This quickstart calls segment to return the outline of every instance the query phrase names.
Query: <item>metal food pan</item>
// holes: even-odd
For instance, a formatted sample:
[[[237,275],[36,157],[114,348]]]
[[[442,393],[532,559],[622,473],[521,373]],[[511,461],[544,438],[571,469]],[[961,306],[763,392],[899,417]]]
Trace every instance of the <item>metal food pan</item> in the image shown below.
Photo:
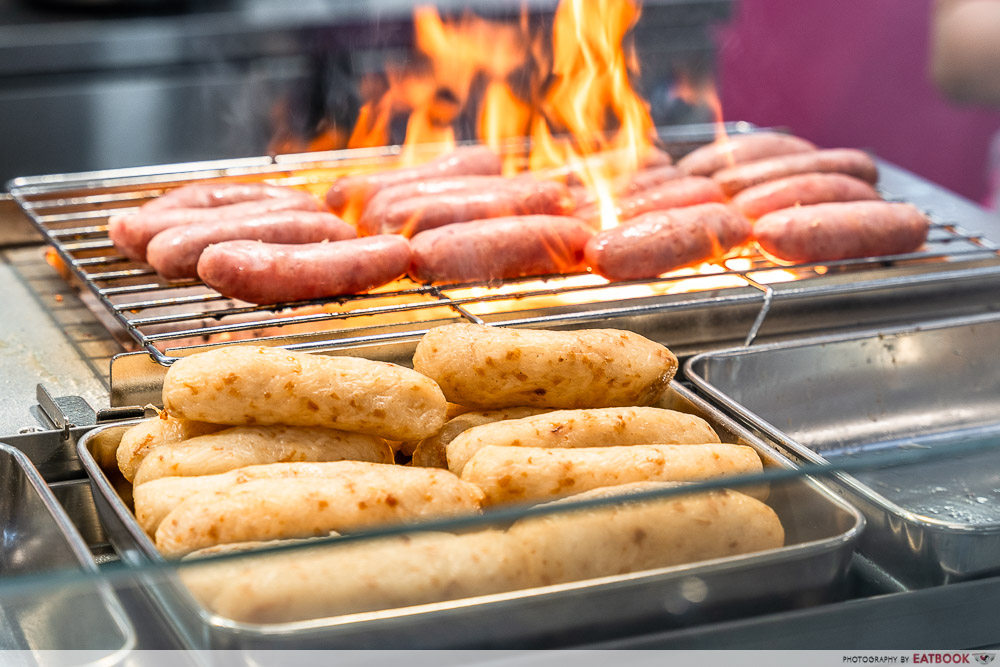
[[[1000,316],[993,314],[844,336],[818,338],[705,353],[687,361],[686,376],[696,387],[772,443],[803,462],[843,464],[862,471],[852,474],[838,473],[832,482],[836,490],[864,511],[869,523],[860,551],[910,587],[934,585],[1000,573],[1000,357],[995,353],[1000,336]],[[902,464],[920,457],[934,457],[924,463]]]
[[[0,519],[4,528],[0,549],[0,649],[40,651],[67,650],[80,651],[78,658],[99,663],[116,664],[135,647],[135,634],[119,602],[106,584],[93,576],[97,568],[83,540],[26,456],[14,448],[0,443]],[[59,585],[46,583],[48,577],[59,577]]]
[[[90,478],[98,511],[111,542],[126,564],[147,568],[146,586],[174,626],[192,647],[218,649],[253,648],[443,648],[555,647],[654,629],[683,626],[833,601],[842,597],[850,561],[865,521],[858,511],[809,478],[800,477],[773,487],[768,502],[778,512],[786,531],[786,546],[775,550],[587,581],[436,604],[292,623],[264,625],[240,624],[210,613],[194,601],[168,568],[156,569],[165,562],[135,520],[127,504],[128,489],[114,469],[114,451],[129,423],[96,428],[81,439],[78,453]],[[704,416],[725,441],[749,444],[759,452],[768,466],[791,468],[791,462],[691,392],[675,383],[662,405]]]

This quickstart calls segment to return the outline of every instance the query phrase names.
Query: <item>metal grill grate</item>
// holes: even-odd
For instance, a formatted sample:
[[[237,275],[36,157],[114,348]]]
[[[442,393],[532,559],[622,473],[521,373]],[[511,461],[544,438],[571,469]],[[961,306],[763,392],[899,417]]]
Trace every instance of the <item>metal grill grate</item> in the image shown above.
[[[854,289],[858,281],[893,280],[899,269],[933,272],[987,259],[998,261],[995,245],[928,210],[934,224],[924,250],[904,255],[780,267],[757,253],[733,258],[713,267],[710,276],[683,270],[657,279],[610,283],[591,273],[512,280],[501,284],[422,285],[405,279],[371,292],[337,299],[261,307],[228,299],[197,281],[164,281],[148,265],[135,263],[119,255],[107,236],[107,220],[111,214],[128,212],[168,189],[191,182],[211,179],[267,182],[302,187],[321,196],[332,179],[346,171],[388,165],[399,148],[382,149],[264,158],[14,180],[11,193],[51,244],[50,261],[84,286],[84,296],[111,331],[133,348],[146,350],[162,365],[203,347],[250,339],[291,348],[317,350],[412,337],[441,322],[458,319],[496,324],[563,325],[575,321],[599,321],[641,310],[687,309],[753,302],[760,309],[745,342],[751,343],[769,311],[776,283],[828,292]],[[679,154],[711,138],[712,133],[690,128],[663,133],[667,148]],[[887,200],[908,200],[906,192],[882,191]],[[747,125],[736,125],[730,131],[746,131]],[[848,276],[832,282],[831,276]]]

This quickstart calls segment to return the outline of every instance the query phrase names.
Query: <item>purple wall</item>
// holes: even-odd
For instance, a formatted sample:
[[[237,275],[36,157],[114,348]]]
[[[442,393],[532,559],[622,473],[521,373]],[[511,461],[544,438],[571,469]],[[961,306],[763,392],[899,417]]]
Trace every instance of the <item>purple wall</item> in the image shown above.
[[[928,54],[931,0],[735,0],[733,19],[717,31],[719,46],[719,88],[726,119],[745,120],[764,126],[782,126],[825,147],[855,147],[869,149],[881,157],[980,202],[987,196],[987,154],[992,136],[1000,127],[1000,110],[965,107],[946,101],[930,81]]]

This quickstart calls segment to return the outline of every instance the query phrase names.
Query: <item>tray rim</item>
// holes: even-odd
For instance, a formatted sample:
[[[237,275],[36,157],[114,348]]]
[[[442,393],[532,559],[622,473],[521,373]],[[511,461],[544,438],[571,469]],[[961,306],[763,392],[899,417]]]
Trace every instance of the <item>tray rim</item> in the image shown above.
[[[733,347],[694,355],[684,363],[684,377],[723,409],[731,411],[748,424],[762,433],[780,449],[786,449],[812,464],[827,465],[832,462],[796,440],[728,395],[709,381],[699,372],[698,367],[715,358],[744,357],[781,351],[858,341],[915,335],[923,332],[983,324],[1000,323],[1000,313],[991,312],[976,315],[929,320],[914,324],[883,328],[872,328],[846,333],[822,335],[741,347]],[[831,477],[861,497],[887,512],[899,517],[909,523],[934,532],[973,535],[1000,535],[1000,521],[978,524],[964,523],[926,517],[903,507],[885,497],[850,474],[843,472],[832,472]]]
[[[100,571],[81,535],[42,477],[26,454],[12,445],[0,441],[0,455],[9,456],[19,467],[26,480],[45,508],[48,514],[56,524],[60,534],[79,565],[85,578],[94,578],[96,592],[102,601],[112,621],[124,640],[123,645],[89,664],[102,665],[118,665],[138,647],[138,638],[134,627],[128,618],[121,603],[114,594],[109,584],[98,576]]]
[[[174,579],[175,564],[163,557],[137,522],[89,450],[89,443],[108,430],[136,424],[144,420],[138,419],[96,426],[77,441],[78,455],[96,493],[110,508],[133,540],[143,561],[142,568],[159,569],[156,584],[168,583],[190,602],[186,611],[194,613],[200,623],[214,631],[224,631],[237,637],[251,635],[258,639],[273,639],[357,624],[402,620],[408,617],[453,611],[458,609],[549,596],[587,588],[632,582],[666,576],[695,576],[727,571],[750,564],[778,564],[803,558],[802,553],[815,552],[816,556],[848,549],[853,553],[866,525],[866,519],[861,511],[807,474],[797,478],[836,509],[847,514],[852,520],[850,527],[835,535],[768,550],[619,575],[447,601],[274,624],[254,624],[234,621],[209,610],[195,600],[182,583]],[[677,382],[671,382],[671,388],[679,397],[708,412],[730,431],[758,447],[783,468],[796,468],[793,461]],[[164,609],[171,614],[177,613],[175,609]],[[112,543],[118,552],[119,545]]]

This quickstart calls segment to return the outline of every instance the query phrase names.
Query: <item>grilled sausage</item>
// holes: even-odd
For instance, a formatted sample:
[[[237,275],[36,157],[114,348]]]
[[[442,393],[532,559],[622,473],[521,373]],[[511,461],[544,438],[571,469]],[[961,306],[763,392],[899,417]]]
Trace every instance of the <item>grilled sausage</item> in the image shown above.
[[[905,253],[919,249],[926,240],[930,222],[925,214],[911,204],[876,201],[859,202],[829,203],[785,209],[770,213],[758,219],[754,226],[754,235],[762,250],[773,257],[790,262],[817,262]]]
[[[354,175],[341,178],[334,182],[326,195],[326,201],[329,208],[339,215],[343,215],[352,206],[359,212],[378,191],[387,187],[404,183],[445,176],[500,175],[502,167],[500,157],[486,146],[461,147],[451,153],[421,165],[367,174]]]
[[[582,448],[558,448],[486,446],[478,450],[464,467],[460,477],[484,490],[486,504],[550,500],[598,488],[645,481],[694,482],[729,476],[754,474],[762,471],[761,459],[751,447],[734,444],[710,443],[704,444],[663,445],[653,444]]]
[[[730,203],[747,218],[756,219],[770,212],[794,206],[843,201],[876,200],[880,199],[878,192],[868,183],[844,174],[834,173],[809,173],[786,177],[752,186],[736,194]]]
[[[151,450],[161,445],[175,443],[221,430],[226,426],[204,422],[173,417],[162,411],[158,416],[143,421],[130,428],[122,435],[116,454],[118,466],[125,479],[131,482],[144,458]]]
[[[591,409],[561,410],[519,419],[499,421],[474,427],[461,433],[446,446],[448,468],[462,476],[468,463],[482,448],[492,445],[504,447],[574,448],[603,447],[657,443],[666,444],[693,444],[718,443],[721,439],[704,419],[687,413],[654,407],[617,407]]]
[[[814,172],[826,172],[843,173],[873,184],[878,180],[877,165],[867,153],[854,149],[825,149],[806,153],[776,157],[735,166],[720,170],[713,175],[727,195],[732,196],[738,192],[754,185],[793,175]]]
[[[374,195],[368,202],[358,222],[358,230],[364,235],[378,234],[386,210],[390,205],[415,197],[427,195],[435,195],[469,189],[496,186],[509,180],[501,176],[455,176],[420,180],[386,187]]]
[[[635,173],[625,181],[618,184],[616,190],[619,194],[628,195],[654,187],[681,177],[685,174],[679,167],[667,164],[653,168],[644,169]]]
[[[284,197],[244,202],[208,208],[172,208],[110,217],[108,223],[108,236],[124,255],[136,261],[145,261],[147,245],[154,236],[169,228],[185,225],[243,219],[281,211],[321,211],[320,205],[313,199],[306,200]]]
[[[349,461],[335,461],[339,465],[331,466],[324,462],[301,461],[297,462],[282,462],[253,465],[214,474],[161,477],[133,487],[133,501],[137,522],[148,534],[153,534],[162,521],[171,511],[185,500],[199,493],[220,491],[252,480],[283,478],[322,478],[348,476],[352,474],[367,475],[371,473],[370,461],[362,462],[355,466]]]
[[[478,513],[483,496],[482,491],[445,470],[359,462],[326,463],[329,467],[349,463],[344,474],[340,476],[255,479],[220,490],[195,494],[179,504],[162,520],[155,533],[155,545],[166,557],[179,557],[198,549],[224,543],[319,536],[333,531],[344,532],[379,525]],[[368,466],[367,472],[360,471],[358,466]]]
[[[268,304],[322,298],[362,292],[389,283],[405,273],[410,263],[410,247],[407,239],[394,235],[380,235],[342,241],[291,245],[262,243],[255,241],[227,241],[210,246],[202,253],[197,266],[198,275],[205,283],[225,296],[259,304]]]
[[[610,280],[623,280],[654,277],[670,271],[723,257],[726,253],[749,240],[751,232],[750,223],[730,207],[718,202],[687,207],[646,213],[592,237],[585,249],[587,263],[597,273]]]
[[[493,327],[471,324],[450,324],[430,329],[418,344],[413,357],[414,368],[437,382],[450,401],[480,409],[496,409],[519,406],[558,408],[604,407],[653,404],[662,395],[677,370],[677,358],[664,346],[630,331],[593,329],[574,331],[554,331]]]
[[[153,480],[168,476],[210,475],[249,466],[280,462],[325,461],[353,460],[380,463],[393,463],[393,452],[385,440],[374,436],[314,426],[269,425],[265,426],[238,426],[176,443],[162,445],[154,449],[145,457],[135,473],[133,485],[137,487]]]
[[[636,572],[782,547],[785,532],[775,512],[762,502],[728,489],[602,506],[571,512],[556,512],[558,503],[589,501],[657,490],[671,484],[648,482],[586,492],[552,503],[553,514],[517,520],[508,531],[484,530],[459,534],[425,532],[341,545],[329,543],[293,552],[203,564],[180,569],[181,578],[201,604],[223,617],[246,623],[281,623],[408,606]]]
[[[552,181],[538,181],[524,176],[511,179],[501,179],[489,185],[431,195],[417,196],[388,205],[373,227],[363,230],[368,233],[395,233],[410,237],[425,231],[451,224],[491,218],[539,214],[556,215],[567,215],[574,209],[575,202],[568,188],[563,184]]]
[[[776,156],[807,152],[816,150],[816,146],[807,140],[790,135],[770,132],[761,132],[751,134],[731,136],[722,141],[711,143],[696,149],[678,161],[677,166],[683,172],[690,175],[709,176],[726,167]]]
[[[530,215],[521,217],[508,217],[454,224],[420,233],[411,240],[412,259],[408,275],[419,282],[489,281],[526,276],[567,273],[583,269],[583,248],[594,232],[590,226],[578,218],[540,215]]]
[[[352,357],[315,355],[275,348],[239,345],[222,347],[182,358],[173,363],[164,377],[162,395],[164,404],[171,413],[185,418],[230,425],[281,424],[325,427],[373,435],[391,440],[418,440],[436,433],[445,422],[446,402],[437,383],[418,372],[393,364]]]
[[[355,229],[332,214],[307,211],[285,211],[243,219],[168,228],[153,237],[146,249],[147,262],[154,267],[161,276],[168,279],[197,278],[197,264],[202,252],[210,245],[229,240],[251,240],[283,244],[300,244],[351,239],[356,237]]]
[[[203,208],[224,206],[237,203],[277,198],[301,199],[305,205],[314,204],[315,200],[309,193],[293,188],[262,183],[195,183],[174,188],[161,196],[145,203],[141,208],[143,212],[147,212],[177,208]]]
[[[499,410],[473,411],[456,416],[447,421],[439,432],[418,442],[411,448],[412,454],[412,465],[420,467],[434,467],[447,469],[446,445],[461,433],[473,427],[489,423],[511,419],[517,419],[547,412],[546,408],[518,407],[513,407]]]

